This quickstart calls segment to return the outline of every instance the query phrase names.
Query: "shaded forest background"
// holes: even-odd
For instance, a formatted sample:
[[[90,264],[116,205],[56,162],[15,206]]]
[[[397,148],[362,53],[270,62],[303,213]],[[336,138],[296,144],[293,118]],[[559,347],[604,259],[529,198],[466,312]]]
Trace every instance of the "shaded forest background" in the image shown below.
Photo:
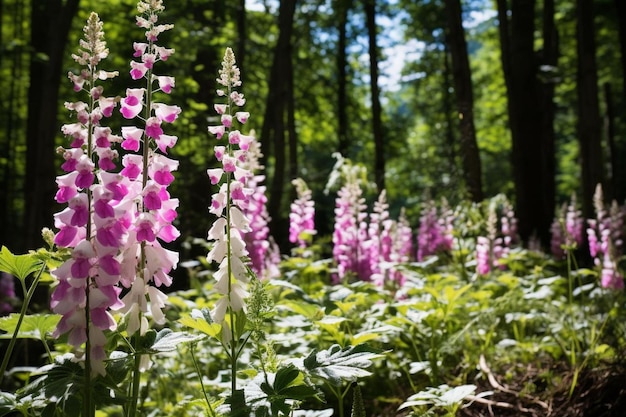
[[[179,120],[171,128],[180,139],[171,156],[182,163],[171,193],[180,199],[178,226],[185,238],[204,237],[211,221],[207,210],[212,189],[205,171],[214,164],[213,141],[205,129],[212,122],[217,72],[225,47],[232,46],[242,71],[247,110],[253,115],[247,125],[255,130],[264,152],[272,232],[279,244],[286,244],[289,205],[295,194],[289,180],[301,176],[313,190],[318,209],[316,222],[321,235],[331,231],[335,195],[323,193],[337,152],[368,167],[372,195],[385,188],[393,211],[405,206],[409,220],[417,224],[422,201],[445,197],[451,204],[505,193],[515,204],[521,238],[526,242],[534,236],[547,245],[555,208],[575,193],[586,217],[593,217],[592,194],[597,183],[602,183],[607,197],[622,202],[626,196],[626,137],[624,81],[626,58],[626,4],[621,0],[256,0],[168,0],[162,21],[176,24],[165,41],[177,50],[174,56],[162,65],[164,74],[176,76],[176,87],[169,102],[184,108]],[[124,95],[125,88],[138,86],[127,75],[133,41],[140,41],[144,33],[134,25],[136,0],[0,0],[0,243],[18,252],[41,246],[40,229],[53,226],[55,179],[63,159],[54,150],[66,141],[59,128],[71,118],[62,103],[77,99],[65,74],[76,67],[70,55],[76,48],[83,24],[92,9],[101,16],[110,53],[102,68],[121,71],[119,76],[105,86],[105,95]],[[113,117],[107,125],[120,130],[122,117]]]

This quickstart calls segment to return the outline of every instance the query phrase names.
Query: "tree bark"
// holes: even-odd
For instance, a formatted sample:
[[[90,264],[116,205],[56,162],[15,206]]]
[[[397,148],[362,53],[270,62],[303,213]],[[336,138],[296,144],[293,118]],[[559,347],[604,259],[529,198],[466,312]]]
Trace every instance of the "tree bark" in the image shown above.
[[[621,190],[621,185],[619,180],[621,173],[616,141],[615,140],[616,133],[615,120],[615,108],[613,101],[611,84],[607,82],[603,86],[605,110],[604,121],[604,130],[607,140],[610,164],[605,195],[610,200],[622,201],[623,197],[623,193]]]
[[[380,101],[380,91],[378,83],[378,54],[377,37],[376,14],[376,0],[364,0],[364,5],[365,9],[369,43],[370,80],[370,84],[372,107],[372,131],[374,138],[375,159],[374,164],[374,175],[378,193],[385,189],[385,163],[384,132],[382,122],[382,111]]]
[[[552,210],[549,217],[543,208],[553,203],[546,200],[544,188],[547,182],[552,181],[545,169],[542,153],[541,121],[539,93],[537,78],[538,62],[534,51],[535,11],[535,0],[512,0],[509,19],[509,9],[506,0],[497,0],[502,62],[507,90],[508,105],[512,142],[512,160],[516,202],[516,214],[518,218],[518,231],[522,240],[527,243],[532,237],[538,237],[543,245],[549,244],[549,225],[553,217]]]
[[[594,29],[592,0],[577,0],[576,6],[577,22],[576,34],[577,38],[577,73],[578,129],[580,160],[581,161],[582,205],[583,217],[592,218],[594,214],[593,205],[593,196],[595,192],[596,185],[603,182],[601,138],[601,121],[598,94],[598,83]]]
[[[543,81],[539,83],[540,105],[540,126],[542,171],[543,181],[541,189],[542,196],[541,230],[547,232],[550,228],[554,215],[556,200],[556,162],[554,120],[556,111],[554,101],[555,86],[558,63],[559,46],[558,32],[555,24],[554,15],[555,9],[554,0],[544,0],[543,7],[543,47],[541,57],[542,73],[543,77],[538,78]],[[542,233],[544,244],[548,245],[546,233]]]
[[[31,19],[31,45],[33,50],[30,60],[30,82],[28,96],[28,116],[26,170],[25,183],[27,187],[25,213],[25,245],[30,248],[35,248],[42,244],[40,231],[45,226],[50,226],[53,222],[56,165],[58,161],[55,157],[55,138],[59,129],[57,121],[59,98],[59,91],[64,53],[72,20],[78,9],[79,0],[49,0],[32,2]]]
[[[482,173],[480,157],[476,137],[473,110],[474,103],[471,74],[464,31],[462,23],[462,9],[460,0],[445,0],[445,7],[448,23],[446,40],[451,56],[451,63],[454,87],[458,113],[460,132],[460,147],[465,180],[471,200],[477,203],[483,199],[482,184]]]
[[[281,0],[279,11],[279,34],[275,50],[270,76],[266,106],[260,140],[263,153],[262,164],[268,168],[269,155],[273,156],[273,166],[269,189],[268,208],[268,213],[271,218],[270,227],[271,233],[276,239],[279,244],[283,243],[283,236],[288,236],[287,231],[288,225],[281,214],[281,209],[285,183],[286,157],[285,122],[285,114],[288,106],[289,94],[287,80],[292,69],[291,46],[296,0]]]
[[[348,106],[347,93],[348,78],[347,69],[348,65],[347,58],[347,31],[348,15],[352,5],[352,0],[337,0],[336,3],[337,14],[339,15],[338,34],[337,69],[337,84],[338,92],[337,101],[338,143],[337,151],[344,156],[349,157],[350,139],[349,141],[348,130],[347,107]]]

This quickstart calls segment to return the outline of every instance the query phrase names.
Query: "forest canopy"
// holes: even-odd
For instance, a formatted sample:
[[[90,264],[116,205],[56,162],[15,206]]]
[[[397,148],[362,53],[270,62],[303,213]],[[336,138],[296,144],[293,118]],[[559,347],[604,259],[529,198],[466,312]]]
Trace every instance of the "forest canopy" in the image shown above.
[[[515,204],[523,240],[537,237],[546,245],[555,208],[576,193],[586,216],[591,213],[593,189],[602,182],[608,199],[624,200],[626,173],[620,162],[625,154],[624,91],[625,5],[619,0],[536,1],[436,0],[301,0],[263,1],[184,0],[168,2],[162,21],[176,23],[167,40],[177,52],[177,63],[163,65],[177,79],[172,98],[183,110],[173,132],[180,140],[172,155],[182,164],[172,192],[180,198],[180,231],[185,237],[205,235],[210,184],[205,172],[214,157],[205,128],[211,117],[218,66],[225,47],[232,46],[243,74],[250,122],[262,146],[273,234],[281,245],[285,242],[289,202],[296,196],[290,180],[301,176],[310,186],[318,207],[320,233],[329,233],[333,196],[324,192],[338,152],[366,169],[372,197],[385,188],[393,212],[405,207],[409,221],[415,224],[424,201],[443,198],[454,204],[464,200],[476,201],[504,192]],[[41,245],[40,229],[53,223],[55,182],[62,159],[54,150],[68,141],[59,130],[69,116],[63,104],[73,94],[66,73],[76,68],[70,56],[89,12],[96,11],[103,21],[111,69],[126,68],[132,49],[127,40],[127,22],[134,13],[135,0],[51,0],[47,1],[5,0],[1,2],[0,96],[0,188],[0,240],[20,250]],[[123,73],[108,86],[110,93],[122,96],[131,79]]]

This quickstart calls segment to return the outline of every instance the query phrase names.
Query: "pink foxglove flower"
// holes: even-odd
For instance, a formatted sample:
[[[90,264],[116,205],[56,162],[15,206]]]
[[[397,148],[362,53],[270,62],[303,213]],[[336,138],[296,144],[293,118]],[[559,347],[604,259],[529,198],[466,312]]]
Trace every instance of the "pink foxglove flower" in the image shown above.
[[[163,248],[161,243],[174,241],[180,234],[174,225],[178,200],[171,197],[168,188],[174,180],[174,172],[178,167],[178,162],[162,155],[175,144],[178,138],[164,133],[168,123],[173,123],[181,111],[178,106],[152,101],[158,91],[170,93],[174,85],[174,77],[154,74],[159,62],[168,58],[175,51],[156,45],[159,35],[174,26],[158,24],[159,14],[165,9],[160,0],[138,2],[137,25],[145,30],[146,42],[134,42],[133,47],[135,60],[131,62],[130,74],[132,79],[145,81],[145,87],[126,89],[126,97],[121,100],[121,115],[127,119],[143,118],[139,122],[143,126],[126,126],[122,128],[122,148],[138,153],[125,155],[122,162],[123,168],[120,173],[128,184],[128,193],[125,198],[128,230],[128,238],[122,253],[121,284],[129,289],[122,301],[122,310],[128,323],[127,332],[144,334],[148,329],[148,318],[159,324],[163,324],[165,319],[162,309],[166,306],[167,297],[159,288],[172,284],[170,273],[178,265],[178,253]],[[167,51],[167,57],[161,56],[160,51]],[[111,238],[116,239],[113,232]]]
[[[14,311],[14,307],[18,300],[15,293],[15,288],[14,277],[9,274],[4,272],[0,272],[0,316],[3,316]]]
[[[566,254],[565,250],[573,250],[579,247],[583,242],[583,234],[584,220],[582,217],[581,211],[576,208],[576,199],[574,194],[569,204],[562,207],[559,214],[554,220],[551,227],[552,236],[551,239],[551,253],[558,259],[564,258]]]
[[[247,297],[246,284],[251,280],[243,259],[250,254],[245,241],[245,235],[253,230],[251,226],[250,208],[256,214],[260,207],[260,201],[255,201],[254,191],[250,186],[253,175],[247,162],[248,152],[243,150],[235,143],[230,142],[215,147],[215,155],[221,167],[207,171],[213,183],[220,184],[219,189],[212,197],[212,202],[209,211],[218,217],[209,231],[208,238],[214,244],[207,256],[207,261],[218,263],[218,268],[214,275],[216,281],[214,288],[221,296],[212,312],[213,321],[222,325],[222,339],[225,344],[236,338],[236,325],[233,321],[238,313],[245,310]],[[213,107],[220,116],[221,126],[208,126],[208,132],[216,135],[218,140],[224,135],[230,136],[234,129],[235,120],[240,123],[237,119],[233,120],[232,113],[236,107],[243,105],[242,100],[234,101],[232,97],[244,97],[234,89],[241,85],[239,70],[235,63],[235,58],[232,50],[227,47],[217,81],[229,93],[217,94],[226,97],[227,102]]]
[[[337,265],[337,273],[333,278],[336,283],[352,278],[359,278],[363,280],[370,280],[372,273],[368,247],[370,243],[368,237],[367,215],[365,201],[359,181],[361,167],[344,163],[342,167],[345,183],[338,192],[335,209],[335,222],[333,234],[333,256]]]
[[[625,213],[623,208],[618,206],[614,201],[609,211],[605,208],[603,192],[600,184],[598,184],[594,197],[594,203],[596,214],[596,219],[588,219],[587,235],[590,253],[597,267],[601,269],[601,286],[605,288],[617,289],[620,290],[624,288],[624,278],[623,274],[618,267],[618,260],[623,256],[623,235],[624,219]]]
[[[290,205],[291,211],[289,217],[290,222],[289,231],[289,242],[297,244],[299,248],[304,248],[310,243],[312,236],[316,234],[315,223],[314,219],[315,215],[315,205],[312,199],[312,192],[307,186],[303,179],[293,179],[292,184],[296,187],[297,199]]]
[[[259,142],[255,141],[252,135],[246,136],[237,131],[231,131],[228,137],[235,136],[239,138],[245,136],[253,139],[244,150],[240,141],[228,141],[232,145],[239,144],[239,151],[245,152],[245,160],[238,164],[233,174],[236,179],[246,181],[246,189],[239,187],[231,188],[231,199],[236,200],[246,200],[243,213],[249,220],[250,231],[243,235],[250,260],[250,267],[257,277],[264,279],[274,278],[279,275],[278,266],[280,259],[279,249],[275,242],[271,239],[269,227],[270,218],[267,208],[266,186],[263,184],[266,176],[255,173],[263,169],[259,162],[262,155]],[[244,120],[239,122],[243,124]]]
[[[117,152],[110,147],[121,139],[112,134],[110,128],[99,125],[103,118],[111,115],[115,100],[103,96],[103,89],[97,82],[114,77],[118,73],[98,70],[97,65],[109,54],[103,39],[102,24],[97,14],[91,13],[84,30],[85,38],[81,41],[78,53],[71,56],[84,68],[78,76],[70,73],[69,77],[74,84],[75,91],[83,91],[88,98],[88,102],[66,103],[66,108],[76,112],[78,122],[64,125],[61,130],[71,139],[70,149],[61,149],[65,161],[61,168],[68,173],[57,178],[59,189],[55,199],[60,203],[68,203],[68,207],[55,215],[55,225],[59,230],[54,239],[57,245],[71,249],[71,257],[50,273],[59,281],[52,294],[50,303],[52,311],[62,316],[54,335],[68,334],[68,340],[79,352],[83,343],[89,341],[89,350],[84,357],[93,374],[104,374],[106,331],[113,330],[118,326],[108,311],[120,307],[118,281],[113,256],[126,239],[126,228],[120,211],[116,211],[111,191],[102,190],[101,180],[115,167]]]
[[[452,234],[451,225],[449,221],[450,216],[445,209],[445,203],[440,212],[433,201],[429,201],[424,206],[421,213],[420,224],[417,239],[418,244],[417,257],[417,261],[422,261],[426,258],[437,254],[438,253],[449,252],[452,248]]]

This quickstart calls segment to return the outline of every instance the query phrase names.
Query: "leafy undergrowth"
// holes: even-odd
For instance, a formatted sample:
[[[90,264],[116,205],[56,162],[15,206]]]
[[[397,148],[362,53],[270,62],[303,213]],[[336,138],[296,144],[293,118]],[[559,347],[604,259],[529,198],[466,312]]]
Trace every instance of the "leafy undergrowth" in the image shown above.
[[[349,416],[356,383],[360,388],[367,416],[535,416],[584,417],[621,416],[626,405],[626,334],[623,292],[601,288],[597,269],[577,268],[568,272],[566,263],[537,252],[514,248],[502,262],[502,266],[485,275],[477,275],[467,250],[460,249],[448,255],[393,267],[405,277],[401,285],[395,279],[378,283],[355,280],[332,284],[333,264],[329,259],[294,255],[283,260],[280,278],[252,282],[246,318],[248,344],[238,358],[238,379],[246,404],[251,405],[251,415],[286,415],[293,406],[301,411],[293,416]],[[217,416],[223,414],[224,400],[230,388],[229,360],[219,340],[220,327],[211,321],[209,312],[220,295],[211,286],[209,266],[202,261],[185,263],[191,278],[191,289],[172,293],[164,328],[149,331],[140,345],[142,355],[151,355],[152,365],[143,372],[139,410],[142,416],[173,416],[205,415],[209,403]],[[68,357],[65,340],[53,341],[50,336],[57,319],[56,315],[26,315],[19,337],[44,340],[57,364],[27,371],[23,367],[10,370],[4,385],[18,387],[2,396],[0,410],[17,409],[34,416],[52,408],[63,415],[81,400],[82,372]],[[94,382],[99,416],[119,416],[127,395],[124,386],[133,357],[124,340],[124,327],[106,343],[112,359],[107,362],[107,376]],[[0,319],[0,328],[10,334],[15,325],[15,315]],[[51,405],[49,398],[61,399]]]

